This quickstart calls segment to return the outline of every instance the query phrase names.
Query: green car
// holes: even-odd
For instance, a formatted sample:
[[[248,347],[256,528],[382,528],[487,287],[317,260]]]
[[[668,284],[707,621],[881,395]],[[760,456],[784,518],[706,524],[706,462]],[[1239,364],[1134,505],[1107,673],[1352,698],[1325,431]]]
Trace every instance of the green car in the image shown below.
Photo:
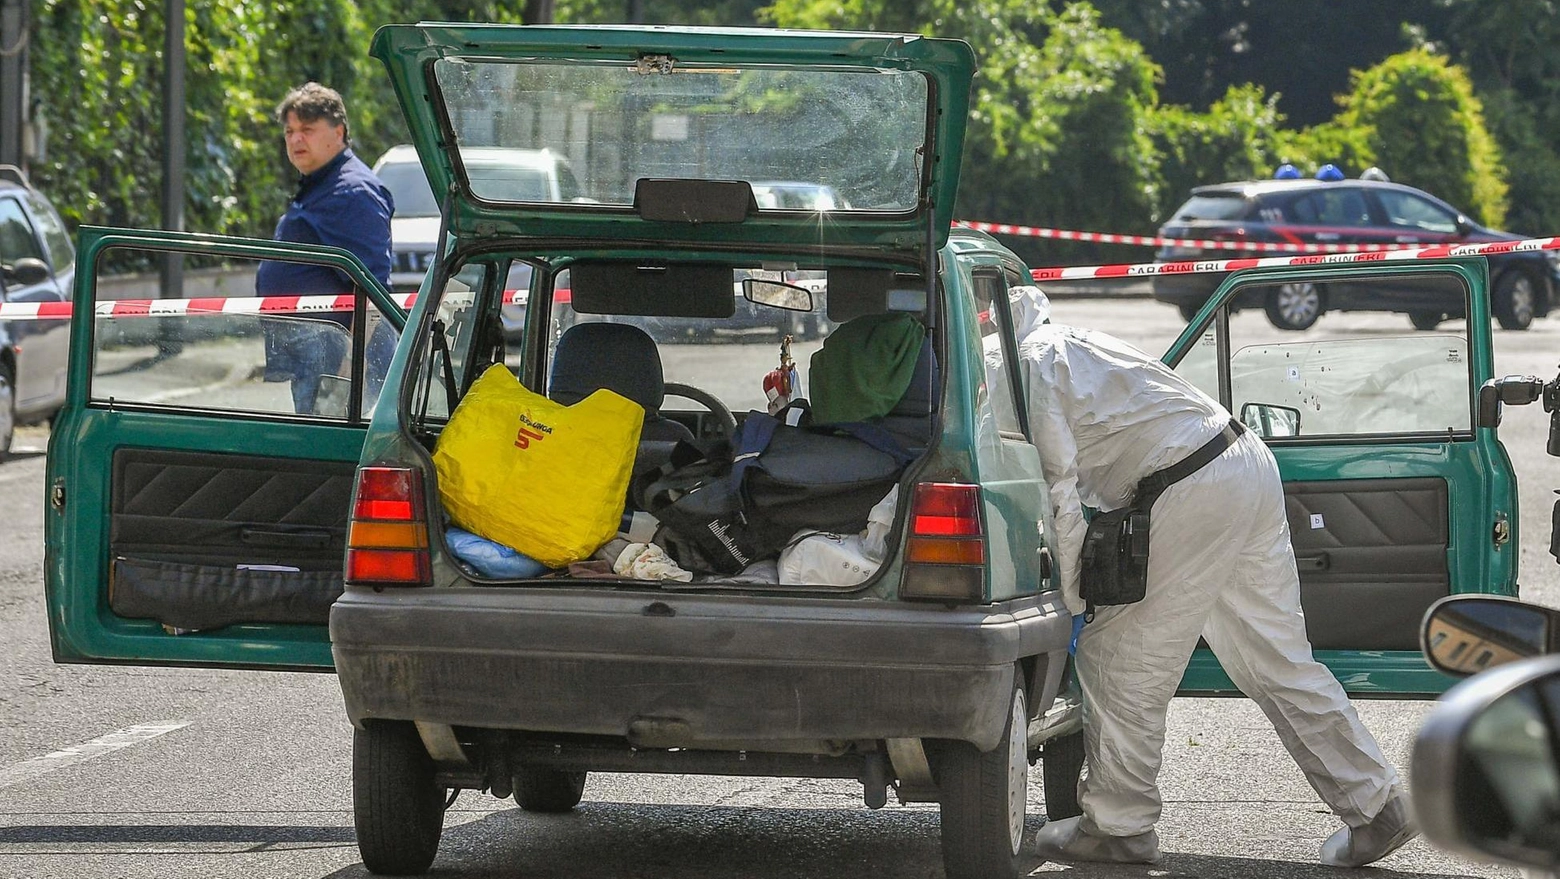
[[[1070,619],[1053,578],[1047,489],[1028,429],[1008,291],[1030,281],[1028,267],[989,236],[951,227],[975,57],[963,42],[878,34],[418,24],[382,28],[372,50],[387,66],[433,192],[444,194],[443,245],[409,312],[342,250],[198,235],[84,228],[68,402],[51,435],[46,585],[57,661],[336,671],[354,731],[354,797],[359,846],[370,871],[415,874],[433,862],[449,793],[482,790],[543,813],[573,809],[590,770],[859,779],[865,803],[938,802],[948,876],[1018,876],[1030,764],[1041,761],[1049,816],[1076,815],[1082,717],[1069,687]],[[1291,510],[1312,524],[1295,532],[1319,654],[1355,694],[1431,695],[1449,683],[1418,656],[1414,616],[1440,594],[1515,590],[1515,490],[1508,459],[1472,401],[1492,369],[1482,262],[1456,261],[1392,267],[1324,267],[1234,274],[1169,356],[1270,440],[1291,483]],[[775,343],[719,331],[744,302],[839,332],[857,319],[913,320],[920,333],[908,390],[877,423],[908,451],[879,564],[855,578],[702,572],[690,582],[627,578],[589,567],[514,577],[486,575],[455,556],[433,457],[443,430],[477,376],[498,363],[543,395],[588,380],[633,398],[647,410],[635,467],[654,470],[676,439],[716,448],[767,403],[764,378],[778,363]],[[1246,286],[1368,275],[1386,284],[1454,287],[1469,299],[1470,330],[1431,336],[1252,339],[1222,304]],[[524,201],[468,167],[463,154],[498,147],[555,151],[569,160],[584,193],[567,201]],[[97,272],[109,252],[146,260],[187,259],[186,302],[140,307],[95,302]],[[301,334],[343,334],[347,356],[301,414],[266,345]],[[253,298],[253,271],[265,259],[329,265],[354,282],[355,295],[278,301]],[[833,210],[799,209],[755,200],[752,181],[805,180],[839,193]],[[506,346],[500,315],[514,266],[530,267],[522,344]],[[1233,693],[1213,659],[1196,657],[1186,692]],[[804,397],[822,339],[793,342]],[[350,330],[316,312],[351,312]]]

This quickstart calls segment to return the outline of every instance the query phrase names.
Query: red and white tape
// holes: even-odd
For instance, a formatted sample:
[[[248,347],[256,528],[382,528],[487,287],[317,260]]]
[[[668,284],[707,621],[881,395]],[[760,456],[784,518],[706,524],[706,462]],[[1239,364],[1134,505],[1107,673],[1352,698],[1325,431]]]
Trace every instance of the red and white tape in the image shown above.
[[[1030,272],[1036,281],[1078,280],[1165,275],[1232,272],[1240,269],[1427,260],[1451,257],[1484,256],[1517,252],[1560,251],[1560,236],[1466,245],[1439,245],[1409,249],[1341,254],[1266,257],[1132,264],[1035,268]]]
[[[350,312],[354,307],[354,295],[337,295],[246,297],[212,297],[181,299],[102,300],[94,303],[94,315],[99,318],[240,315],[278,315]],[[0,320],[35,320],[68,319],[73,315],[73,302],[20,302],[0,304]],[[502,304],[524,304],[527,295],[525,290],[506,290]],[[458,307],[475,301],[472,293],[458,293],[444,298],[444,302]],[[391,299],[403,309],[410,309],[418,294],[392,294]]]
[[[1204,249],[1267,252],[1318,253],[1347,253],[1388,251],[1423,247],[1423,244],[1377,243],[1349,243],[1345,244],[1269,242],[1174,238],[1107,233],[971,221],[955,221],[956,225],[992,234],[1010,235],[1072,241],[1148,246],[1190,247]]]

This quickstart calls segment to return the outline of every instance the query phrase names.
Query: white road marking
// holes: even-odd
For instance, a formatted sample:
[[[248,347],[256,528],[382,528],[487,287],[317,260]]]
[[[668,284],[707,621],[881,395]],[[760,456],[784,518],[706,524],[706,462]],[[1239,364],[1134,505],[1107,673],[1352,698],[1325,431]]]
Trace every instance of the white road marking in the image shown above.
[[[185,727],[189,723],[169,723],[165,724],[143,724],[116,731],[76,746],[70,747],[0,769],[0,788],[31,780],[50,772],[89,760],[163,735]]]

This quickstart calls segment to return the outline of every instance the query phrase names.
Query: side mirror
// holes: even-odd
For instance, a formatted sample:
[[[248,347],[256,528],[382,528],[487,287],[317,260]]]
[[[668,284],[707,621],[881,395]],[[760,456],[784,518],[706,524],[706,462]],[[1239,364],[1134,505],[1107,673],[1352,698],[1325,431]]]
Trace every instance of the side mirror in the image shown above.
[[[50,279],[53,273],[47,263],[40,259],[29,257],[17,260],[9,266],[2,266],[5,283],[23,287],[30,286],[44,282]]]
[[[313,414],[333,418],[348,418],[349,414],[351,379],[341,376],[327,374],[321,375],[316,391]]]
[[[1300,431],[1301,413],[1297,408],[1270,404],[1249,402],[1242,405],[1241,412],[1241,422],[1264,439],[1279,437],[1291,437],[1298,436]]]
[[[1560,863],[1560,771],[1556,759],[1557,729],[1560,725],[1560,656],[1545,656],[1502,667],[1460,683],[1446,693],[1429,714],[1412,747],[1410,775],[1418,781],[1413,790],[1414,810],[1426,838],[1440,848],[1486,860],[1493,859],[1550,869]]]
[[[813,307],[811,290],[801,286],[774,281],[749,278],[742,281],[743,296],[751,302],[792,311],[811,311]]]
[[[1527,405],[1541,398],[1544,387],[1544,381],[1535,376],[1508,375],[1501,378],[1488,380],[1481,385],[1477,399],[1477,426],[1494,428],[1500,425],[1503,404],[1516,405]]]
[[[1421,645],[1423,653],[1432,666],[1445,673],[1458,676],[1469,676],[1493,667],[1557,651],[1556,634],[1560,632],[1560,612],[1510,598],[1480,595],[1458,595],[1440,599],[1427,610],[1422,624]]]

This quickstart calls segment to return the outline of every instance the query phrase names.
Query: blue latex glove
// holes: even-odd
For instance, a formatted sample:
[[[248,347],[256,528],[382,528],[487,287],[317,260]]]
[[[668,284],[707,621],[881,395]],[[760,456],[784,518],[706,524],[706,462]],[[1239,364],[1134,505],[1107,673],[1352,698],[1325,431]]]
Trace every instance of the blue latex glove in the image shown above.
[[[1077,645],[1079,634],[1086,623],[1086,619],[1084,615],[1075,615],[1072,619],[1072,632],[1068,650],[1070,655],[1076,655]]]

